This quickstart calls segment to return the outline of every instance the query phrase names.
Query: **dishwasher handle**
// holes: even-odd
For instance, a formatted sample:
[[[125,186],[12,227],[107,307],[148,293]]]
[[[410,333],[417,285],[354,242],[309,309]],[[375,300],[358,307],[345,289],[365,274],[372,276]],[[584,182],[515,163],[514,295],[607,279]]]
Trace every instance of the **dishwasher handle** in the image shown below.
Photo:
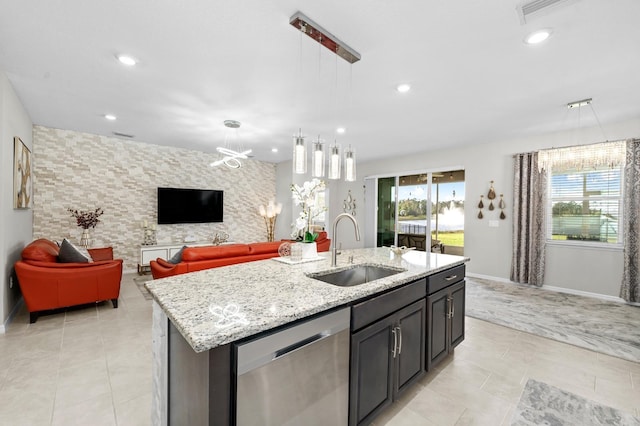
[[[322,332],[315,335],[301,340],[289,346],[276,351],[273,358],[274,360],[316,342],[330,336],[332,334],[328,332]]]
[[[346,307],[302,322],[282,330],[241,343],[234,344],[236,350],[237,374],[241,375],[285,356],[304,347],[336,334],[350,327],[350,308]]]

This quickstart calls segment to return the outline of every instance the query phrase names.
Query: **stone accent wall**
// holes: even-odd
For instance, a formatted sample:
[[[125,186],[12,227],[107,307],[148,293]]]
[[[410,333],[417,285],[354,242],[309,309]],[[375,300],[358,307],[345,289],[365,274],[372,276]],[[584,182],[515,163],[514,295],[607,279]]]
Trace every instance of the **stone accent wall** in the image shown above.
[[[136,270],[139,259],[139,248],[143,239],[142,222],[157,223],[157,187],[171,187],[224,190],[224,223],[157,225],[158,244],[180,242],[188,235],[192,235],[199,241],[211,241],[216,232],[227,232],[233,242],[266,241],[266,230],[263,218],[259,216],[257,208],[276,196],[276,164],[243,159],[241,169],[230,169],[225,166],[211,168],[209,164],[219,158],[217,153],[207,153],[39,126],[33,126],[33,175],[34,180],[33,219],[33,238],[66,239],[78,243],[82,232],[66,209],[88,210],[102,207],[105,213],[92,233],[94,247],[113,246],[115,257],[124,259],[124,270]]]

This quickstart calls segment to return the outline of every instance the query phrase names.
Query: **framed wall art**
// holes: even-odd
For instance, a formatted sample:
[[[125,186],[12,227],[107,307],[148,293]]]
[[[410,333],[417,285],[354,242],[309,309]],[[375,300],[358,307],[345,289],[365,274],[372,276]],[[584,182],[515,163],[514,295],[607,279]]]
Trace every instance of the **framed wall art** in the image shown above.
[[[14,201],[14,209],[26,209],[31,208],[32,202],[32,186],[31,163],[31,152],[19,137],[14,137],[14,189],[13,193]]]

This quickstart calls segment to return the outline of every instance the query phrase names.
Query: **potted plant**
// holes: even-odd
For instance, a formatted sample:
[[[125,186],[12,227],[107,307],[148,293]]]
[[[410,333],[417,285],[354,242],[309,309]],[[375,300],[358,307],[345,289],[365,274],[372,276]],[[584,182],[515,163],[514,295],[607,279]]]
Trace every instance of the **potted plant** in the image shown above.
[[[86,248],[90,247],[90,242],[89,229],[94,227],[100,222],[99,218],[104,212],[102,208],[97,208],[94,210],[85,211],[68,208],[67,210],[71,213],[71,216],[75,218],[78,226],[83,229],[82,237],[81,235],[80,245]]]
[[[303,231],[301,243],[303,252],[302,257],[304,258],[317,257],[317,250],[315,242],[319,234],[312,231],[313,220],[323,213],[327,209],[322,205],[318,205],[317,200],[317,194],[326,189],[324,181],[315,178],[310,181],[306,181],[301,185],[292,184],[291,187],[293,201],[296,206],[300,206],[301,210],[299,215],[294,224],[295,231],[296,235]]]

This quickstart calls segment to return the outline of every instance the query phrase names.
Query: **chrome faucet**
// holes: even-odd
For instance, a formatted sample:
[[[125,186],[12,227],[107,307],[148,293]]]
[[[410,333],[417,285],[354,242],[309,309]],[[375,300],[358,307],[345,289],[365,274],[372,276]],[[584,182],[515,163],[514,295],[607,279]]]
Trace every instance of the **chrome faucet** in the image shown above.
[[[333,226],[333,231],[332,235],[333,239],[333,246],[331,256],[331,266],[335,268],[337,261],[337,226],[339,221],[343,218],[348,218],[352,221],[353,225],[354,223],[356,240],[360,242],[360,236],[359,227],[357,222],[355,218],[351,215],[347,213],[341,213],[334,219]]]

